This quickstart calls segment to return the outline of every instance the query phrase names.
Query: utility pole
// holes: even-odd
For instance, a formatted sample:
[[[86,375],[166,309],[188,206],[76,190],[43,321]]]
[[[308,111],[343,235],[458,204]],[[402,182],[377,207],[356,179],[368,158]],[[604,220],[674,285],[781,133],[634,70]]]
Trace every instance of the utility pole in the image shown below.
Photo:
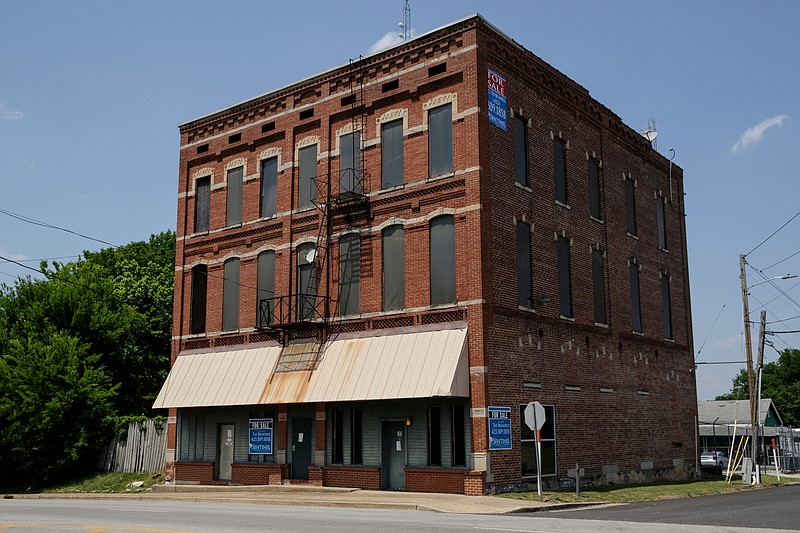
[[[766,310],[762,309],[760,315],[760,323],[758,347],[757,388],[757,429],[763,434],[763,427],[761,427],[761,387],[762,381],[763,363],[766,328]],[[760,483],[760,471],[756,469],[757,477],[756,476],[757,483]],[[761,442],[759,440],[759,456],[763,447]]]
[[[752,452],[751,456],[755,467],[755,461],[757,446],[755,440],[757,424],[756,421],[756,404],[755,393],[751,335],[750,328],[749,305],[749,298],[746,278],[745,259],[745,255],[740,255],[740,273],[742,293],[746,357],[748,376],[748,391],[750,403],[751,435],[753,441],[752,446]]]

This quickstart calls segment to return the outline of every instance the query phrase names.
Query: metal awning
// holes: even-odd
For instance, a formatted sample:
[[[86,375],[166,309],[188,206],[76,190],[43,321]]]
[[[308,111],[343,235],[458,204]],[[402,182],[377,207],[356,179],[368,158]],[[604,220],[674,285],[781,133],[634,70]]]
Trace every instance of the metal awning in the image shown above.
[[[436,397],[469,397],[469,368],[466,325],[457,328],[441,329],[421,329],[392,333],[390,329],[375,335],[358,334],[347,337],[343,335],[328,343],[315,371],[275,372],[283,348],[277,345],[182,354],[177,359],[154,404],[153,408],[170,408],[349,401]],[[296,350],[295,344],[286,348]]]

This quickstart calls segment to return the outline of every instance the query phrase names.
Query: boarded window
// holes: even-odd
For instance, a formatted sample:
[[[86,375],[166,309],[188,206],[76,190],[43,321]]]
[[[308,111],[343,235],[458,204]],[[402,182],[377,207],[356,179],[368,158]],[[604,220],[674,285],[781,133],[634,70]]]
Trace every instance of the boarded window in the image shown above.
[[[339,258],[340,274],[339,283],[339,307],[341,316],[357,314],[360,312],[360,237],[356,234],[349,234],[340,238],[339,245],[339,249],[340,253]]]
[[[530,226],[524,222],[517,222],[516,227],[517,272],[518,284],[518,305],[524,307],[528,308],[532,307],[531,256],[531,241]]]
[[[210,211],[210,176],[204,176],[196,180],[195,209],[195,232],[203,232],[208,231],[209,227]]]
[[[633,180],[627,177],[625,180],[626,216],[627,220],[627,232],[631,235],[637,235],[636,224],[635,190],[635,184]]]
[[[382,260],[383,270],[383,310],[404,309],[404,262],[405,258],[404,249],[404,230],[402,225],[395,225],[384,229],[382,234],[383,254]]]
[[[298,208],[302,208],[310,206],[315,198],[316,194],[317,162],[317,145],[304,147],[299,149],[298,154],[299,163],[298,176]]]
[[[298,319],[303,320],[308,320],[314,318],[314,310],[315,306],[318,280],[314,274],[315,268],[314,262],[315,250],[315,245],[312,243],[305,243],[298,246],[297,251],[298,256],[297,260],[298,266],[298,296],[297,307]]]
[[[257,316],[257,322],[259,326],[265,326],[273,322],[274,316],[274,308],[275,262],[275,253],[272,251],[266,251],[258,254],[257,267],[257,283],[258,287]]]
[[[454,217],[450,215],[443,215],[432,220],[430,227],[430,292],[432,305],[450,303],[456,303],[455,252]]]
[[[227,171],[227,195],[226,218],[226,225],[233,225],[242,223],[242,198],[243,176],[243,167],[238,167]]]
[[[362,189],[361,166],[361,155],[360,132],[357,131],[340,137],[340,193],[352,192],[361,193]]]
[[[545,422],[540,431],[541,443],[541,454],[542,476],[555,476],[557,471],[555,419],[555,407],[551,405],[544,405],[545,415]],[[520,432],[522,464],[522,477],[537,476],[536,445],[536,433],[528,427],[524,420],[524,409],[526,405],[522,404],[520,408]]]
[[[559,293],[560,315],[566,317],[572,317],[573,312],[572,309],[570,267],[569,238],[559,237],[557,243],[558,267]]]
[[[659,247],[665,250],[667,249],[667,245],[665,221],[665,204],[664,197],[658,195],[656,199],[657,215],[657,225],[659,241]]]
[[[566,144],[562,139],[556,138],[553,143],[554,151],[555,194],[555,199],[559,202],[566,205],[568,204],[567,177],[566,160]]]
[[[442,175],[453,171],[453,147],[452,124],[452,104],[447,104],[429,110],[429,171],[431,177]]]
[[[225,261],[224,266],[223,299],[223,330],[233,330],[238,329],[239,325],[240,270],[240,262],[238,258],[233,258]]]
[[[589,189],[590,212],[590,216],[598,220],[602,220],[600,189],[600,168],[599,161],[594,158],[589,158],[588,165]]]
[[[670,287],[670,280],[668,275],[662,275],[661,280],[662,317],[663,322],[664,338],[667,339],[672,339],[673,337],[671,319]]]
[[[632,331],[640,333],[643,331],[642,330],[640,296],[640,277],[639,266],[635,263],[631,262],[629,266],[630,290],[631,312],[631,319]]]
[[[381,146],[382,168],[382,188],[386,188],[395,186],[402,185],[404,180],[404,156],[403,133],[403,120],[399,119],[391,122],[386,123],[381,126]]]
[[[340,464],[344,462],[344,413],[342,409],[333,410],[332,425],[332,462]]]
[[[278,167],[278,161],[277,157],[273,157],[261,161],[261,184],[260,217],[269,217],[275,215],[277,211],[277,189]]]
[[[351,412],[350,437],[351,447],[350,451],[351,455],[350,460],[350,464],[363,464],[363,456],[362,452],[363,448],[363,426],[362,424],[363,414],[361,409],[352,409]]]
[[[596,324],[607,324],[606,310],[605,293],[604,259],[603,254],[597,250],[593,250],[592,255],[592,269],[593,285],[594,307],[594,319]]]
[[[205,333],[206,323],[207,280],[207,266],[203,264],[192,267],[192,281],[190,324],[190,333],[193,334]]]
[[[527,129],[525,120],[519,116],[515,116],[513,124],[514,132],[514,171],[515,181],[521,185],[527,186],[528,182],[527,142]]]
[[[465,410],[463,405],[453,405],[451,409],[451,426],[452,462],[452,466],[466,466],[465,415]]]
[[[427,409],[427,432],[428,454],[428,466],[441,466],[441,409],[437,406],[429,406]]]

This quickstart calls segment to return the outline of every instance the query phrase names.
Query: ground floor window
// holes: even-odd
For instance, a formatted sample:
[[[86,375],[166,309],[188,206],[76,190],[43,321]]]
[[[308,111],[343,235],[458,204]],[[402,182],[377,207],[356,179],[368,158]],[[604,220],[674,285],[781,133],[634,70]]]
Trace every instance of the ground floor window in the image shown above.
[[[201,412],[194,413],[188,410],[181,410],[179,421],[179,445],[178,456],[180,461],[200,461],[204,460],[205,423],[205,415]]]
[[[351,409],[351,424],[350,428],[351,446],[351,464],[363,464],[362,451],[363,443],[362,434],[362,420],[363,418],[361,409]]]
[[[546,420],[541,430],[541,452],[542,476],[556,475],[557,470],[556,465],[555,406],[551,405],[544,405]],[[522,466],[522,476],[537,476],[536,447],[536,433],[526,425],[524,418],[524,409],[527,404],[522,404],[519,409],[520,415],[521,440]]]
[[[452,460],[453,466],[466,466],[465,433],[465,411],[463,405],[453,405],[451,408],[451,432]]]
[[[441,457],[441,409],[437,406],[429,406],[427,409],[427,433],[428,455],[428,466],[441,466],[442,462]]]

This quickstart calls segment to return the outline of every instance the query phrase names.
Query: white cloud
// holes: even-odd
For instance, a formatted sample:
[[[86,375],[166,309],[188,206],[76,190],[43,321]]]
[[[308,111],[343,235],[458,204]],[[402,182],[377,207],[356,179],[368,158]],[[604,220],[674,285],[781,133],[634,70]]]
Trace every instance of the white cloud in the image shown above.
[[[4,104],[0,104],[0,120],[20,120],[24,117],[24,113],[21,112],[8,107]]]
[[[782,126],[783,122],[789,119],[788,115],[784,114],[769,118],[754,126],[746,130],[742,135],[738,142],[733,145],[731,149],[731,153],[734,153],[760,141],[767,129],[776,126]]]
[[[16,253],[8,252],[0,247],[0,256],[9,260],[14,261],[24,261],[28,259],[27,255]],[[9,262],[0,258],[0,263],[4,263]]]
[[[718,340],[713,343],[714,347],[723,350],[729,350],[729,349],[739,345],[742,343],[742,337],[740,333],[736,335],[725,339]]]
[[[388,32],[377,41],[371,45],[369,49],[368,54],[372,54],[391,47],[401,43],[402,41],[402,37],[400,37],[398,32],[393,32]]]

